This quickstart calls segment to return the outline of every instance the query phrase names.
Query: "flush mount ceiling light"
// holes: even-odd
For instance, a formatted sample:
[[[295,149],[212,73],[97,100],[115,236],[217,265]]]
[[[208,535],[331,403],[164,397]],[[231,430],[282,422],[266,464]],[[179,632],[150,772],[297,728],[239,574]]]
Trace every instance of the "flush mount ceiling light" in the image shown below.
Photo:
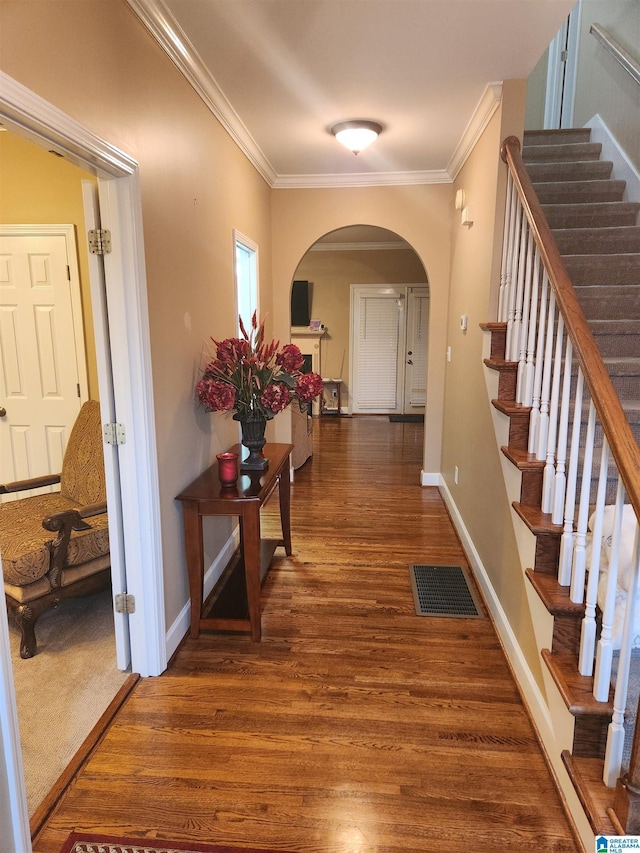
[[[330,130],[337,140],[356,155],[375,141],[383,129],[382,125],[377,122],[369,120],[352,120],[339,122],[331,126]]]

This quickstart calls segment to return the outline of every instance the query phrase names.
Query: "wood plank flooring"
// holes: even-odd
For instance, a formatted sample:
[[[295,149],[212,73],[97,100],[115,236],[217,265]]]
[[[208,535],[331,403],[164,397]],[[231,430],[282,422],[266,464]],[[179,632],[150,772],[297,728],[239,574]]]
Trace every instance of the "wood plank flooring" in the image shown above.
[[[407,566],[414,562],[467,565],[437,488],[420,488],[423,425],[390,422],[385,418],[327,418],[315,422],[315,455],[296,475],[292,498],[293,557],[286,558],[279,549],[264,587],[263,642],[255,644],[243,636],[206,635],[184,643],[167,673],[158,678],[142,679],[34,844],[35,853],[56,853],[72,829],[275,848],[300,853],[460,853],[464,851],[574,851],[578,849],[490,620],[416,617]],[[274,528],[278,508],[272,501],[264,510],[264,529]]]

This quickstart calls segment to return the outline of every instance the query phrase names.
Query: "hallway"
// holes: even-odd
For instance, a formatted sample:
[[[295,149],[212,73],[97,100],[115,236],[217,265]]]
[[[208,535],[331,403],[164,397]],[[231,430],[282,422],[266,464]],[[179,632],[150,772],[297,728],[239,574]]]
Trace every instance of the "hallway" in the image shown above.
[[[315,455],[296,475],[292,491],[293,556],[287,559],[279,548],[264,586],[263,642],[256,644],[246,637],[213,635],[185,641],[165,675],[141,680],[102,741],[34,844],[35,853],[56,853],[71,830],[268,847],[300,853],[406,853],[480,851],[578,851],[577,847],[490,620],[416,617],[407,565],[417,562],[465,566],[465,558],[437,488],[419,488],[423,425],[390,422],[384,417],[324,418],[314,423]],[[263,528],[269,530],[278,518],[275,495],[264,510]]]

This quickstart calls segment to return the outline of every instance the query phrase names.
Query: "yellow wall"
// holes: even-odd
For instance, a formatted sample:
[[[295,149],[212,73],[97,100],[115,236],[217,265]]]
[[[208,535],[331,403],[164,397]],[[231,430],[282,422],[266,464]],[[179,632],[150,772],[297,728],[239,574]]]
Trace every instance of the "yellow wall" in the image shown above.
[[[3,71],[136,160],[139,165],[148,295],[160,495],[164,581],[167,625],[171,625],[188,601],[181,512],[174,498],[218,452],[237,440],[237,425],[223,415],[208,415],[195,404],[193,390],[203,346],[210,337],[223,338],[235,331],[232,230],[236,228],[259,244],[261,299],[263,310],[272,312],[270,189],[122,0],[67,0],[63,3],[34,0],[28,3],[0,3]],[[217,536],[224,538],[229,523],[223,522],[210,532],[213,553]]]
[[[445,339],[448,302],[450,239],[450,224],[453,211],[453,188],[451,184],[434,185],[297,190],[285,189],[273,191],[273,249],[274,297],[276,304],[289,306],[290,290],[298,265],[310,246],[328,232],[353,224],[375,225],[395,232],[414,249],[426,273],[430,288],[430,334],[428,360],[427,403],[425,421],[425,448],[423,471],[435,475],[440,469],[442,402],[444,389]],[[288,335],[289,310],[277,317],[277,336],[283,339]],[[286,422],[280,421],[275,427],[286,437]]]
[[[501,141],[508,135],[523,136],[525,86],[524,81],[506,81],[503,88],[503,107],[494,116],[456,180],[456,189],[464,189],[467,202],[473,213],[473,226],[467,229],[454,219],[451,235],[452,248],[448,338],[453,357],[447,367],[443,428],[442,475],[480,557],[512,629],[517,637],[530,669],[542,689],[542,672],[527,600],[527,592],[502,473],[502,467],[484,375],[482,322],[496,319],[496,306],[500,272],[501,240],[506,169],[499,156]],[[467,332],[460,331],[459,320],[461,314],[469,316]],[[454,466],[458,467],[459,483],[454,483]]]
[[[53,156],[45,150],[9,132],[0,132],[0,224],[71,224],[75,225],[80,278],[89,392],[90,399],[99,399],[87,255],[87,245],[84,236],[84,216],[81,185],[81,180],[94,180],[92,176],[70,163]]]
[[[350,308],[350,284],[427,284],[425,272],[416,254],[408,247],[398,248],[308,251],[295,272],[295,279],[309,280],[312,297],[312,316],[321,320],[329,329],[321,341],[321,365],[323,376],[344,379],[342,405],[346,408],[349,388]]]

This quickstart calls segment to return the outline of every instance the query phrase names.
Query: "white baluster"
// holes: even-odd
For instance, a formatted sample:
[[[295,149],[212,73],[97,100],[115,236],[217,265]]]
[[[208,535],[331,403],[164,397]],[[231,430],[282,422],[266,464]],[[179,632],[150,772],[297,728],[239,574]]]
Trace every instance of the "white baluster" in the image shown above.
[[[529,230],[524,285],[522,319],[518,357],[518,364],[516,382],[516,402],[524,404],[525,392],[525,376],[527,345],[529,334],[530,311],[531,305],[532,275],[533,266],[534,242],[532,234]]]
[[[603,776],[603,780],[608,787],[615,787],[618,778],[621,774],[621,770],[625,736],[624,725],[624,716],[627,700],[631,660],[631,648],[637,603],[637,595],[630,592],[637,591],[640,574],[640,531],[636,524],[636,531],[632,565],[629,581],[629,595],[627,601],[622,641],[614,697],[614,710],[608,733]]]
[[[555,472],[556,443],[558,422],[560,381],[562,373],[562,347],[564,331],[564,322],[561,314],[559,313],[556,334],[555,349],[553,359],[553,377],[549,411],[549,423],[546,454],[546,462],[543,479],[542,511],[546,513],[551,513],[553,506],[553,496]]]
[[[579,671],[581,675],[592,676],[593,669],[596,635],[596,609],[600,566],[601,544],[605,500],[606,494],[609,456],[609,446],[605,436],[603,443],[595,511],[595,516],[592,534],[592,546],[585,602],[585,615],[582,622],[579,661]]]
[[[547,324],[545,339],[545,347],[542,371],[542,385],[540,401],[540,414],[537,439],[536,456],[541,461],[546,459],[549,422],[549,403],[553,361],[552,355],[553,347],[553,332],[555,321],[555,296],[551,290],[549,301]]]
[[[571,577],[574,543],[574,521],[578,465],[580,445],[580,434],[582,423],[582,405],[584,378],[581,368],[579,366],[576,388],[568,474],[567,476],[563,531],[560,546],[558,581],[561,586],[570,586]]]
[[[586,570],[586,538],[588,519],[594,439],[595,435],[595,405],[590,400],[589,416],[587,424],[587,433],[584,448],[584,455],[580,498],[577,528],[574,541],[574,546],[571,589],[570,596],[572,602],[581,603],[584,599],[584,585]]]
[[[518,361],[522,326],[523,302],[525,273],[526,269],[526,257],[529,226],[526,218],[523,214],[521,218],[521,233],[519,243],[519,252],[517,260],[517,283],[515,299],[513,322],[509,360],[514,362]]]
[[[602,610],[602,623],[601,634],[597,649],[596,664],[593,694],[598,701],[607,701],[609,693],[613,653],[614,649],[612,637],[616,603],[623,510],[625,494],[621,479],[618,477],[611,546],[610,551],[604,606]],[[599,548],[602,543],[596,543]]]
[[[529,425],[528,448],[528,453],[536,453],[539,430],[541,388],[542,384],[542,372],[544,360],[543,356],[545,343],[547,307],[548,303],[549,282],[546,270],[543,267],[542,280],[542,291],[540,301],[540,317],[539,321],[534,372],[533,390]]]
[[[521,223],[523,218],[523,214],[522,205],[517,197],[515,207],[515,215],[514,232],[511,250],[510,277],[510,284],[508,294],[507,323],[505,357],[508,361],[511,357],[512,340],[516,309],[516,305],[517,289],[515,283],[517,279],[519,251],[520,242],[522,235]]]
[[[501,280],[498,305],[498,321],[503,322],[507,321],[508,309],[508,297],[511,279],[511,256],[514,236],[513,232],[515,220],[515,211],[514,196],[515,188],[511,174],[508,172],[503,243],[503,248],[501,274]]]
[[[561,525],[563,521],[566,483],[566,462],[571,383],[572,359],[572,344],[568,335],[566,340],[563,383],[558,432],[558,440],[555,477],[553,491],[552,523]]]
[[[532,407],[535,370],[534,353],[537,330],[537,320],[538,304],[540,284],[540,255],[537,246],[535,246],[534,265],[531,297],[530,302],[531,307],[530,312],[525,371],[524,382],[523,405]]]

